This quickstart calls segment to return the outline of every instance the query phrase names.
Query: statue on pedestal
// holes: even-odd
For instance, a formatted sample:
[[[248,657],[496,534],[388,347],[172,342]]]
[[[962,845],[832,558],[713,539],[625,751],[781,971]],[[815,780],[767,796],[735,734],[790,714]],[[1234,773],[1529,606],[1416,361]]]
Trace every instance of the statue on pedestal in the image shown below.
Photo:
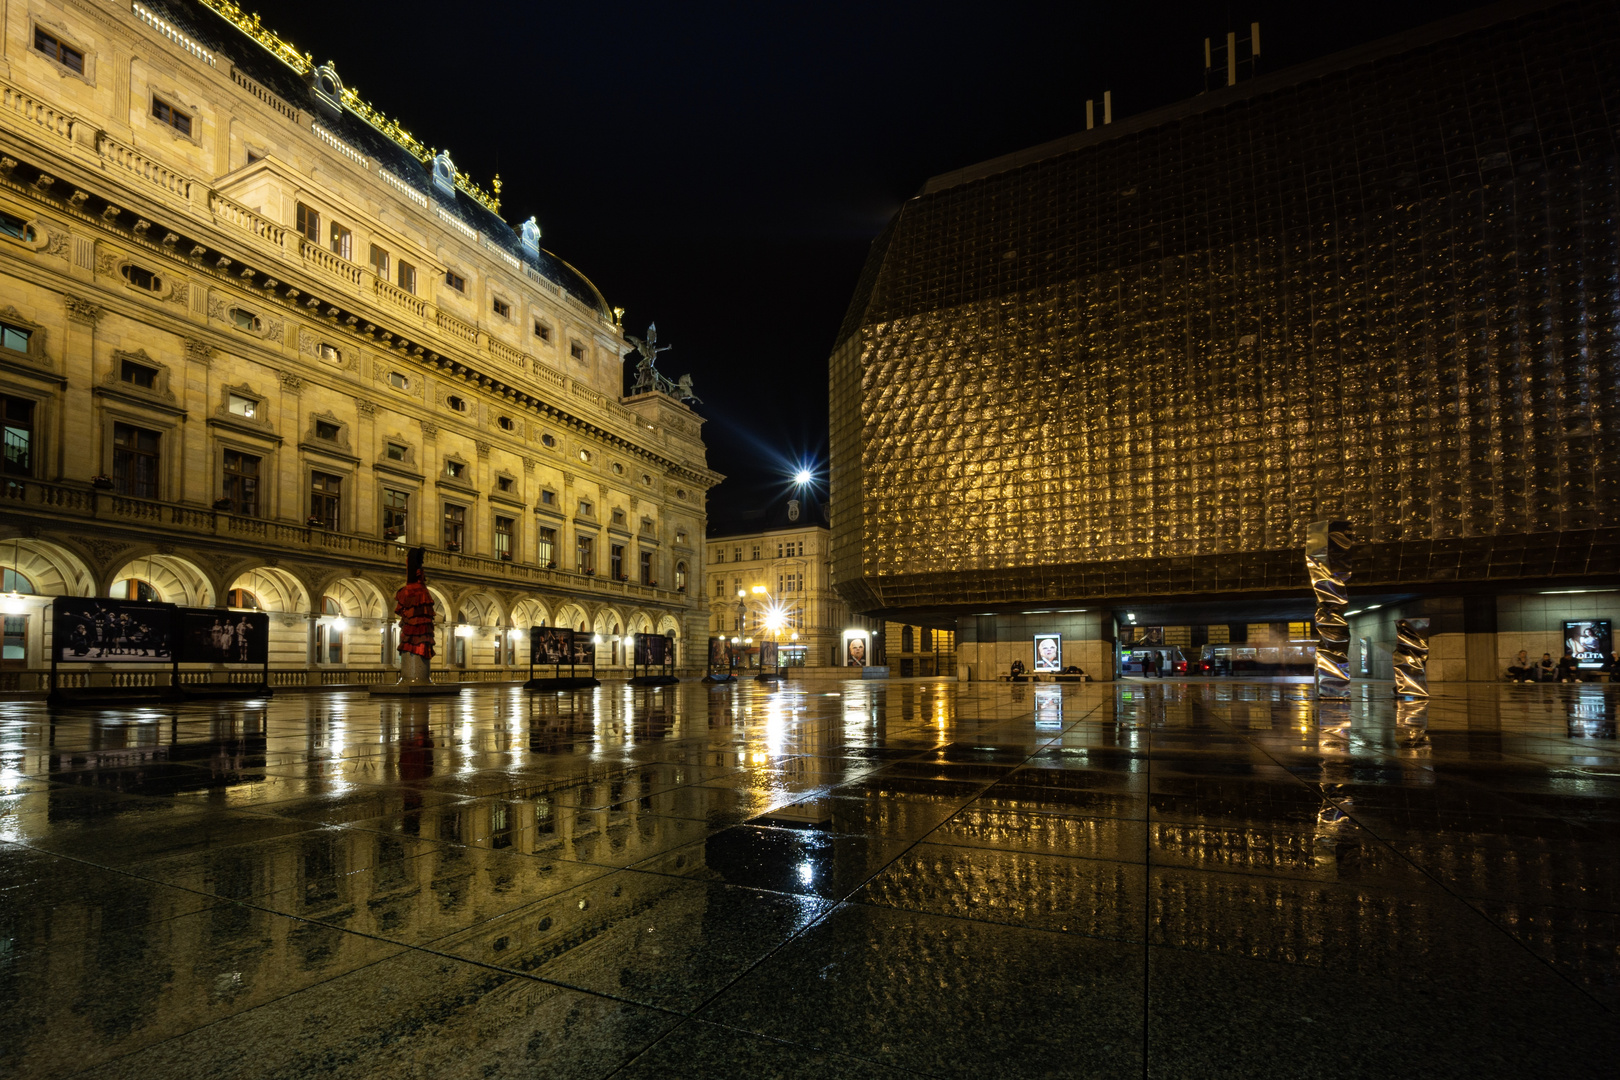
[[[634,346],[634,351],[624,353],[625,358],[640,354],[631,393],[661,392],[685,403],[700,404],[700,400],[693,394],[690,374],[684,375],[678,380],[671,380],[656,369],[656,362],[659,354],[669,350],[672,346],[657,344],[656,323],[650,323],[645,339],[627,333],[624,338]]]

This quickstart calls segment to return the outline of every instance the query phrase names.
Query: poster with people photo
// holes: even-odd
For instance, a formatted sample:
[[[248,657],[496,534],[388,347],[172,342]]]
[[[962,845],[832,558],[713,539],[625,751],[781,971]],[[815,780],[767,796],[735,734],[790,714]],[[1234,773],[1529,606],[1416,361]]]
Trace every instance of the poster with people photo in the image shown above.
[[[1062,666],[1061,634],[1046,633],[1034,635],[1034,673],[1060,673]]]
[[[868,665],[868,637],[864,632],[854,633],[846,632],[845,641],[845,666],[858,667],[864,667]]]
[[[666,653],[667,639],[661,635],[650,633],[640,633],[635,636],[634,651],[634,662],[636,666],[661,667],[666,664]]]
[[[595,658],[595,643],[592,635],[588,633],[578,633],[573,635],[572,652],[573,663],[577,666],[594,668]]]
[[[775,670],[778,666],[778,655],[779,651],[777,642],[765,641],[760,644],[760,660],[761,670]]]
[[[180,630],[180,661],[185,663],[248,664],[262,665],[268,662],[269,617],[267,613],[203,608],[184,608],[179,610]]]
[[[65,663],[173,663],[175,607],[169,604],[106,598],[57,597],[52,601],[53,623],[53,642],[59,661]]]
[[[727,645],[727,639],[713,636],[709,641],[709,665],[710,669],[727,667],[729,663]]]
[[[1602,668],[1612,654],[1613,647],[1611,621],[1606,619],[1590,619],[1586,620],[1567,620],[1563,622],[1565,648],[1576,660],[1578,668],[1585,670],[1597,670]]]
[[[537,665],[547,665],[552,666],[570,663],[573,650],[574,631],[569,627],[531,627],[530,634],[531,663]]]

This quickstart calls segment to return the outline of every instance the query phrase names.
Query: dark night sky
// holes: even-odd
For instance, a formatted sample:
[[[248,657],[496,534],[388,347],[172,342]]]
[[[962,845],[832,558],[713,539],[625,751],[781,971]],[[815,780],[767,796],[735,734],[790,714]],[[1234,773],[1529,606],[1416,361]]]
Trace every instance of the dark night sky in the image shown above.
[[[514,223],[536,214],[548,247],[590,276],[637,334],[657,321],[666,375],[693,374],[712,467],[729,477],[710,494],[711,523],[785,494],[787,476],[800,460],[825,465],[828,354],[871,240],[929,176],[1071,133],[1084,126],[1084,100],[1112,89],[1115,120],[1192,96],[1202,87],[1202,40],[1262,23],[1262,73],[1276,70],[1480,5],[1469,2],[1367,2],[1354,7],[1273,2],[1092,5],[1079,3],[562,4],[452,5],[415,0],[258,0],[264,22],[320,62],[331,59],[346,83],[429,145],[449,149],[459,167],[485,186],[497,170],[504,180],[503,216]]]

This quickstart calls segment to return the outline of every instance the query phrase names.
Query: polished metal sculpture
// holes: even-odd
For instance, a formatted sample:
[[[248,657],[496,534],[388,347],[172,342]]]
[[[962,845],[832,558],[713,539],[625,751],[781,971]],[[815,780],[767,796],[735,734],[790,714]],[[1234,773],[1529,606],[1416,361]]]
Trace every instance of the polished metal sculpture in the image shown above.
[[[1345,699],[1349,698],[1349,628],[1345,613],[1347,605],[1347,587],[1351,572],[1349,564],[1351,525],[1346,521],[1327,520],[1307,525],[1306,566],[1317,602],[1315,621],[1318,638],[1316,654],[1316,685],[1318,698]]]
[[[1429,618],[1424,618],[1398,619],[1396,626],[1396,645],[1393,653],[1394,691],[1396,696],[1409,699],[1425,699],[1429,696],[1426,684],[1426,663],[1428,654]]]

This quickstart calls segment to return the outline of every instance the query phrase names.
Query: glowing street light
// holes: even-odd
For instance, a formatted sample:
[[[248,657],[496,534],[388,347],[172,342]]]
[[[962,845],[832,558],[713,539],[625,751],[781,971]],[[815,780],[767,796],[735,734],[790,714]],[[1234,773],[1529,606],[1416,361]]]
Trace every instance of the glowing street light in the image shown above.
[[[811,482],[812,478],[812,473],[807,469],[801,469],[796,474],[794,478],[795,483],[801,486],[805,485]]]

